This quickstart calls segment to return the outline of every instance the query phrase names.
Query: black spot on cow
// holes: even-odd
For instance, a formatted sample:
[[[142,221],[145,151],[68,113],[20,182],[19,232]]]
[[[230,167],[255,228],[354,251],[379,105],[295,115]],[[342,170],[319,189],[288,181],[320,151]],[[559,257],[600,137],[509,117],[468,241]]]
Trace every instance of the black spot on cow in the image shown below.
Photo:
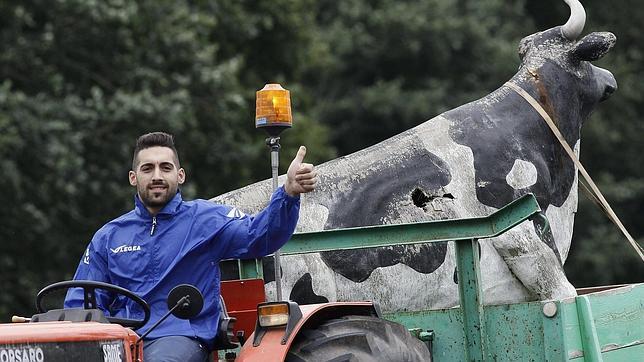
[[[406,149],[404,154],[383,154],[383,158],[374,162],[387,166],[377,169],[378,176],[355,181],[350,192],[345,195],[337,203],[346,207],[336,208],[334,213],[329,215],[325,229],[332,229],[382,224],[388,218],[399,219],[398,210],[392,205],[403,200],[409,200],[410,194],[414,205],[424,202],[423,196],[430,200],[430,195],[444,195],[443,188],[452,178],[444,161],[423,148]],[[419,272],[428,274],[434,271],[444,262],[447,251],[447,243],[434,243],[412,246],[398,246],[357,250],[321,252],[322,260],[336,272],[355,282],[361,282],[367,279],[375,269],[394,265],[400,263],[405,264]],[[337,181],[330,179],[328,183],[332,184]],[[418,195],[414,200],[414,192]]]
[[[293,287],[293,288],[289,297],[289,300],[294,301],[301,305],[306,304],[310,304],[327,303],[330,301],[326,298],[315,294],[312,287],[312,278],[309,273],[305,273],[302,277],[300,277]]]
[[[574,181],[575,173],[574,165],[543,120],[534,109],[527,107],[524,100],[517,95],[509,94],[511,98],[493,108],[484,108],[474,102],[448,112],[444,115],[454,122],[450,131],[450,135],[456,143],[469,147],[472,151],[474,158],[475,177],[477,197],[483,204],[499,208],[527,193],[534,193],[543,210],[549,205],[561,206],[567,199]],[[532,163],[537,170],[537,180],[535,184],[526,188],[515,190],[506,182],[506,176],[511,170],[517,158]],[[558,116],[553,117],[569,144],[574,146],[579,138],[581,123],[574,125],[563,124],[562,119],[578,119],[579,115],[565,115],[568,111],[556,109]],[[576,108],[568,101],[562,103],[571,108]],[[560,77],[573,77],[568,74],[564,74]]]

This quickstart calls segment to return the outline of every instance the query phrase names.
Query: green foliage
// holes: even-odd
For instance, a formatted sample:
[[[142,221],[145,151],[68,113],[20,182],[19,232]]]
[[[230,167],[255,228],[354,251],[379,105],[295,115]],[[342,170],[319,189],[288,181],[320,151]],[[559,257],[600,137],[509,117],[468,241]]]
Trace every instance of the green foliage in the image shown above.
[[[593,0],[584,2],[588,8],[589,31],[612,31],[619,39],[614,49],[596,64],[610,70],[616,78],[619,88],[609,100],[601,104],[583,129],[581,147],[581,159],[630,234],[644,246],[644,225],[641,221],[644,214],[644,153],[642,152],[644,124],[641,120],[644,113],[644,86],[641,81],[644,76],[644,51],[641,31],[637,30],[630,19],[644,16],[644,8],[639,2],[632,0],[614,3]],[[570,259],[565,268],[575,286],[592,286],[610,283],[642,282],[644,275],[644,263],[619,231],[598,208],[581,195],[579,212],[576,218]]]
[[[361,149],[414,126],[444,111],[486,94],[512,75],[518,64],[516,45],[525,32],[521,25],[530,22],[523,13],[521,2],[510,4],[504,1],[466,2],[436,0],[424,1],[372,1],[349,0],[340,2],[326,1],[318,2],[317,17],[320,31],[316,34],[315,57],[304,74],[305,83],[319,101],[311,107],[316,118],[329,125],[333,144],[344,154]],[[358,133],[361,137],[346,137]]]
[[[263,145],[263,135],[253,127],[254,91],[273,79],[296,85],[293,79],[298,59],[286,57],[292,47],[306,46],[304,3],[291,1],[271,2],[257,8],[250,2],[196,2],[191,4],[171,1],[62,1],[4,2],[0,5],[2,51],[0,55],[0,150],[4,188],[1,237],[1,283],[12,292],[0,296],[0,314],[4,320],[11,313],[31,315],[34,293],[47,283],[71,277],[81,254],[94,231],[106,221],[131,208],[133,193],[126,180],[134,141],[141,133],[164,129],[175,135],[183,166],[188,170],[188,183],[182,191],[188,197],[209,197],[271,175],[267,147]],[[295,114],[308,130],[292,132],[283,152],[292,158],[299,143],[309,143],[311,150],[306,161],[316,162],[334,157],[335,151],[328,145],[325,127],[300,114],[296,107]],[[275,61],[268,67],[259,55],[266,55]],[[298,19],[301,26],[286,27]]]

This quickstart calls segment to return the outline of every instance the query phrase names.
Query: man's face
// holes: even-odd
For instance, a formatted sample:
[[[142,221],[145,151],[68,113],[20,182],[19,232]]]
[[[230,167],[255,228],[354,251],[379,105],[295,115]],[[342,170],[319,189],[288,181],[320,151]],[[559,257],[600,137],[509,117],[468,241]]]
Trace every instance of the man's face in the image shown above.
[[[141,200],[151,212],[158,212],[169,201],[175,196],[179,185],[185,181],[185,171],[178,167],[174,153],[171,148],[157,146],[144,149],[139,152],[137,156],[136,169],[129,172],[129,181],[132,186],[136,186],[138,194]]]

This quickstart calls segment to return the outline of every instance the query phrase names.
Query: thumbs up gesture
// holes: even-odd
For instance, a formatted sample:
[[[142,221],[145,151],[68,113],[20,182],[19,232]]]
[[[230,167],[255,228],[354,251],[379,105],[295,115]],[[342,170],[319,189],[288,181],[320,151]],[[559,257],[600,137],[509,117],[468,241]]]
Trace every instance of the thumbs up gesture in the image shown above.
[[[296,156],[291,163],[287,172],[287,179],[284,186],[286,193],[292,196],[297,196],[302,193],[306,193],[314,190],[317,179],[317,175],[312,164],[306,163],[302,163],[306,154],[306,146],[300,146]]]

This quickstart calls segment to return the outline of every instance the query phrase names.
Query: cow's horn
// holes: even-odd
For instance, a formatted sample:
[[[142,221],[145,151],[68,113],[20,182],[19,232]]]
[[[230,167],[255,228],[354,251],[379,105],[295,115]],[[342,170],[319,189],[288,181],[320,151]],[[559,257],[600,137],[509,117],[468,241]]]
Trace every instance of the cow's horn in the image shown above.
[[[586,17],[586,13],[584,9],[582,4],[577,0],[564,0],[571,10],[571,14],[569,20],[561,27],[562,34],[565,38],[570,40],[574,40],[580,35],[583,30],[585,23]]]

